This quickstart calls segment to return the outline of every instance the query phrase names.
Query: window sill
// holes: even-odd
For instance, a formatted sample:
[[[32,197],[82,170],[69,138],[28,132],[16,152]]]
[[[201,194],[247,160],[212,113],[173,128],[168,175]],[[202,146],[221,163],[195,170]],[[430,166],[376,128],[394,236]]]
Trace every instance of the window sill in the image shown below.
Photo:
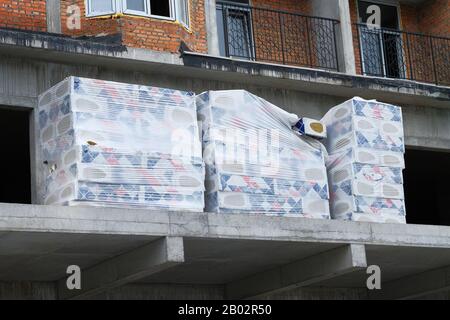
[[[176,21],[176,19],[172,17],[161,16],[157,15],[151,15],[141,14],[133,12],[128,12],[126,13],[105,14],[93,15],[86,15],[86,18],[90,19],[95,18],[118,18],[130,16],[133,17],[150,18],[167,21],[174,22]]]
[[[133,13],[128,12],[128,13],[109,14],[101,15],[86,15],[86,18],[90,20],[93,19],[119,19],[123,17],[144,18],[149,19],[153,19],[171,23],[175,23],[181,26],[185,31],[189,33],[193,33],[192,29],[188,26],[178,20],[174,18],[167,17],[154,15],[148,15]]]

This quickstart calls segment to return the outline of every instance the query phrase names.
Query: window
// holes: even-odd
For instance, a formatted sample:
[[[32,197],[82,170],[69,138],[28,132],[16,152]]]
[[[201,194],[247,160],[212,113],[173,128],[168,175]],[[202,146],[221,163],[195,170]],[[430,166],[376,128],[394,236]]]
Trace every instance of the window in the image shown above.
[[[150,6],[151,14],[156,16],[167,17],[172,17],[172,1],[170,0],[150,0]],[[180,0],[176,1],[180,3]]]
[[[87,3],[87,10],[88,16],[94,16],[101,15],[112,14],[116,12],[116,0],[88,0]]]
[[[248,0],[234,0],[235,4],[229,2],[218,4],[216,10],[218,34],[219,36],[219,45],[220,55],[224,56],[241,58],[242,59],[254,59],[252,29],[251,20],[252,22],[251,12],[248,6]]]
[[[94,16],[106,15],[120,13],[144,16],[149,16],[173,20],[177,20],[187,27],[189,26],[189,0],[86,0],[87,16],[91,17]]]
[[[148,15],[149,11],[148,4],[146,0],[123,0],[123,12],[126,13],[141,15]]]
[[[187,27],[189,26],[189,5],[188,0],[178,0],[177,2],[176,0],[177,9],[176,7],[177,16],[177,20]]]
[[[404,78],[406,74],[406,69],[404,59],[403,46],[401,34],[402,33],[395,31],[399,29],[399,22],[398,7],[374,2],[358,1],[359,22],[363,24],[360,28],[360,34],[363,70],[365,74],[376,76],[382,76],[394,78]],[[380,25],[381,29],[371,29],[365,26],[369,18],[368,7],[372,5],[377,5],[380,9],[381,17]]]

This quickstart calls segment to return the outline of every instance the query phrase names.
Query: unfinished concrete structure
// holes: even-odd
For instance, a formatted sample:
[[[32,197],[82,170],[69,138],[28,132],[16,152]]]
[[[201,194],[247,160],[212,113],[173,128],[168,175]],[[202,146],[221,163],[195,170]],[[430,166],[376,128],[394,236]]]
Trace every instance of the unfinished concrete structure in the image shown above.
[[[450,217],[447,201],[450,191],[446,183],[450,178],[450,91],[448,73],[416,74],[410,48],[403,48],[404,63],[393,68],[381,67],[377,60],[386,62],[387,56],[371,57],[373,63],[364,67],[363,50],[354,49],[358,44],[353,9],[357,4],[354,0],[309,1],[308,11],[294,17],[321,16],[333,22],[333,42],[322,43],[316,29],[313,37],[303,35],[272,44],[281,54],[264,51],[258,41],[267,42],[269,36],[257,34],[233,47],[230,43],[237,31],[224,30],[222,22],[236,26],[235,16],[253,18],[251,30],[256,31],[265,18],[238,4],[229,4],[216,1],[190,1],[192,7],[203,8],[204,18],[191,18],[190,32],[197,33],[198,39],[176,38],[181,52],[172,52],[169,47],[138,46],[127,37],[127,30],[119,28],[119,35],[71,34],[66,30],[68,1],[42,1],[45,5],[44,24],[36,24],[39,28],[16,26],[0,22],[6,28],[0,29],[0,132],[3,139],[0,217],[0,298],[33,299],[99,298],[112,299],[241,299],[245,298],[324,299],[449,298],[450,238]],[[331,107],[355,95],[397,104],[403,108],[407,149],[406,158],[405,185],[408,225],[377,224],[310,220],[242,214],[220,215],[205,213],[172,213],[114,209],[54,207],[40,206],[36,194],[40,165],[35,159],[36,145],[35,132],[37,95],[70,75],[174,88],[197,92],[219,89],[246,89],[289,111],[318,119]],[[254,1],[253,5],[287,19],[296,10],[307,10],[289,6],[290,1],[273,1],[273,8],[267,7],[269,1]],[[82,267],[83,288],[79,291],[65,290],[66,269],[70,264]],[[406,9],[424,10],[440,1],[391,1],[402,12],[403,26],[407,25]],[[382,290],[368,291],[366,268],[376,264],[382,269]],[[303,47],[306,38],[316,54],[307,53],[308,63],[292,47]],[[433,49],[433,57],[449,55],[449,47],[438,47],[434,39],[427,38]],[[205,46],[192,47],[191,43],[202,39],[203,31]],[[118,24],[126,24],[131,17],[124,14]],[[288,21],[299,30],[303,23]],[[290,43],[290,49],[281,48],[280,43]],[[325,58],[317,52],[329,52]],[[407,44],[397,37],[396,43]]]

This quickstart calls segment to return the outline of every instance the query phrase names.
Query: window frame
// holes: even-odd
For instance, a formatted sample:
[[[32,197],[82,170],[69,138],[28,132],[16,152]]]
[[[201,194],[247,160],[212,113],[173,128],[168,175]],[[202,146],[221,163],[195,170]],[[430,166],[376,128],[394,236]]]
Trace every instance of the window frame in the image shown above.
[[[190,29],[191,20],[190,13],[190,0],[174,0],[176,8],[175,13],[177,22],[178,21],[183,26],[188,29]],[[186,14],[187,22],[186,22],[181,19],[180,9],[182,4],[185,4],[186,6]]]
[[[190,29],[191,20],[190,13],[190,0],[180,1],[182,0],[169,0],[169,12],[170,16],[164,16],[152,14],[151,9],[151,0],[144,0],[145,12],[128,9],[126,0],[110,0],[112,4],[112,11],[97,12],[93,12],[91,9],[93,0],[85,0],[85,5],[86,17],[90,18],[95,17],[111,15],[118,14],[123,14],[146,17],[169,21],[178,21],[184,28]],[[186,3],[186,15],[187,21],[183,21],[178,9],[181,7],[182,2]]]
[[[124,14],[126,14],[140,16],[150,17],[150,15],[149,0],[143,0],[144,2],[144,11],[139,11],[127,8],[127,0],[120,0],[118,1],[122,2],[121,8],[121,12]]]
[[[152,14],[151,7],[151,1],[149,0],[147,0],[149,9],[150,17],[159,19],[175,21],[177,20],[175,6],[175,1],[177,0],[166,0],[169,1],[169,11],[170,17],[157,15],[156,14]]]
[[[85,0],[86,16],[87,17],[92,17],[108,15],[115,14],[117,13],[117,0],[111,0],[112,4],[112,11],[98,12],[93,12],[91,9],[93,0]]]

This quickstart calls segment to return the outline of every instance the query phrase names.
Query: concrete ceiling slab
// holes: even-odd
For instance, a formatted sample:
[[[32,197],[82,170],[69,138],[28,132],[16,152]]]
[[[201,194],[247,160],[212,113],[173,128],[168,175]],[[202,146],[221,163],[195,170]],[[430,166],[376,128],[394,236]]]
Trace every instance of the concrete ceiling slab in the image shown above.
[[[441,248],[406,247],[384,246],[376,246],[366,245],[366,254],[368,265],[378,265],[381,270],[381,282],[385,283],[413,275],[448,266],[450,266],[450,249]],[[366,287],[366,281],[368,277],[367,273],[362,271],[352,274],[342,276],[323,282],[317,283],[316,286],[333,287]]]
[[[0,204],[0,280],[8,281],[12,279],[50,281],[62,278],[68,265],[76,264],[85,269],[112,258],[142,247],[154,240],[164,237],[178,237],[184,240],[184,262],[169,269],[140,280],[149,283],[224,284],[279,267],[349,244],[357,244],[366,246],[368,264],[376,264],[383,268],[383,281],[390,281],[413,274],[450,265],[450,227],[411,225],[377,224],[264,216],[248,214],[221,215],[208,213],[168,212],[149,212],[142,210],[112,209]],[[355,272],[348,276],[341,276],[319,285],[334,287],[364,287],[367,274]]]
[[[0,279],[4,279],[10,281],[56,281],[66,276],[67,267],[71,265],[77,265],[82,269],[89,267],[111,257],[110,255],[94,254],[48,254],[40,256],[35,256],[12,266],[2,273],[0,273]]]
[[[280,242],[274,243],[266,241],[229,240],[223,239],[213,240],[185,239],[186,263],[161,273],[152,276],[140,282],[151,283],[212,284],[224,284],[297,261],[319,254],[340,246],[339,244],[324,244]],[[450,248],[438,248],[366,245],[367,265],[380,265],[383,283],[450,265]],[[363,271],[355,272],[317,283],[311,286],[318,286],[338,288],[348,287],[365,288],[368,275]]]
[[[66,269],[70,265],[78,265],[82,269],[92,266],[110,258],[140,247],[157,239],[159,237],[127,235],[78,234],[66,233],[10,232],[2,236],[0,243],[0,280],[45,281],[53,281],[58,280],[65,276]]]

